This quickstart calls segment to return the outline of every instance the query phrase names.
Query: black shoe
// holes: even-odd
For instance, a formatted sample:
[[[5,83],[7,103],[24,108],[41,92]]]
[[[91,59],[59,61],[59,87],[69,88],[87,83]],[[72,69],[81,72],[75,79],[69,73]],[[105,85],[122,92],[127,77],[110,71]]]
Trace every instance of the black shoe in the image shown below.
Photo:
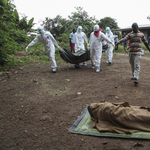
[[[75,64],[75,68],[80,68],[80,65],[79,64]]]
[[[52,68],[52,72],[55,73],[56,73],[57,69],[57,66],[56,68]]]
[[[134,83],[136,87],[138,84],[138,80],[135,80]]]

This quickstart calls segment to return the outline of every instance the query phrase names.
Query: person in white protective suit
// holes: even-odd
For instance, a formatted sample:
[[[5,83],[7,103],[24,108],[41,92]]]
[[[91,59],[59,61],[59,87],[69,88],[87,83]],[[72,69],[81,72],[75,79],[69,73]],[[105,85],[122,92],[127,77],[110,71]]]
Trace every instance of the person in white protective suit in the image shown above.
[[[107,38],[105,34],[100,31],[102,31],[100,27],[99,29],[99,25],[95,25],[94,27],[94,31],[90,34],[90,40],[89,45],[90,43],[90,56],[92,65],[92,69],[94,69],[96,66],[96,72],[99,72],[100,71],[100,67],[102,52],[102,40],[104,40],[108,42],[109,44],[113,45],[113,44],[110,39]]]
[[[42,27],[38,27],[38,31],[39,33],[34,39],[26,48],[25,50],[27,51],[28,47],[30,47],[37,43],[38,42],[40,42],[45,45],[45,50],[49,58],[51,64],[52,70],[52,71],[54,74],[57,70],[57,65],[55,59],[55,47],[56,45],[59,49],[60,48],[57,43],[55,39],[52,34],[48,31],[44,31]]]
[[[77,51],[84,50],[85,50],[84,41],[85,40],[87,44],[87,47],[89,47],[89,46],[86,34],[83,32],[82,31],[82,26],[78,26],[77,31],[75,34],[75,54]],[[76,64],[75,67],[79,68],[80,67],[79,64]],[[83,62],[83,65],[86,66],[87,66],[86,62]]]
[[[113,34],[110,29],[110,27],[107,27],[106,30],[106,34],[107,38],[111,39],[110,40],[113,44],[113,45],[109,43],[108,42],[108,47],[106,51],[106,53],[107,63],[111,64],[112,62],[113,55],[114,43],[114,38]]]

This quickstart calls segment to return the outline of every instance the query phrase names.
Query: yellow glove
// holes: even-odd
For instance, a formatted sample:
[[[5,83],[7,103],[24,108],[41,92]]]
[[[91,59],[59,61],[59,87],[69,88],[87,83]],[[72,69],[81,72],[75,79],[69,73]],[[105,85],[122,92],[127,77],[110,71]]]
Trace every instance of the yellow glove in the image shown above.
[[[114,46],[115,46],[113,42],[110,43]]]
[[[79,49],[81,48],[77,47],[77,51],[81,50]]]
[[[87,44],[87,49],[90,50],[90,46],[91,45]]]

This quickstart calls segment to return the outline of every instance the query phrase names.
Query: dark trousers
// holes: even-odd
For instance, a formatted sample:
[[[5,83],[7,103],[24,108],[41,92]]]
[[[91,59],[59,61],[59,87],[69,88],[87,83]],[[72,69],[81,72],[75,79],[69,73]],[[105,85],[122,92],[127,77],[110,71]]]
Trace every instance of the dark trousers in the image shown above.
[[[118,42],[115,42],[115,51],[118,51],[118,45],[116,43]]]

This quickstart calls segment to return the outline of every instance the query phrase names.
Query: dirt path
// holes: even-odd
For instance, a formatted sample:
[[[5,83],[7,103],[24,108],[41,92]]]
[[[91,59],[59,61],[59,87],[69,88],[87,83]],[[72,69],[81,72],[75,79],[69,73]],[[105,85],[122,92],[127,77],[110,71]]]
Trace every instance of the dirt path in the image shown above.
[[[81,69],[75,69],[73,65],[64,63],[62,64],[58,63],[59,68],[58,72],[54,74],[49,71],[49,64],[31,63],[15,69],[9,70],[2,76],[0,76],[0,150],[56,150],[54,149],[63,150],[127,150],[138,149],[149,150],[150,146],[149,140],[141,140],[97,137],[74,134],[69,133],[68,130],[80,114],[86,105],[95,102],[99,102],[103,100],[110,102],[129,102],[129,104],[134,105],[150,106],[150,71],[149,67],[150,61],[150,54],[146,53],[142,58],[141,63],[141,70],[139,84],[136,88],[131,80],[131,70],[128,61],[128,54],[122,53],[118,53],[114,56],[112,65],[110,67],[106,62],[106,57],[102,56],[101,73],[95,73],[95,71],[91,69],[91,64],[89,60],[87,63],[87,67],[81,66]],[[136,143],[143,144],[143,147],[133,145]],[[105,140],[107,144],[103,144]],[[82,94],[78,94],[79,91]]]

